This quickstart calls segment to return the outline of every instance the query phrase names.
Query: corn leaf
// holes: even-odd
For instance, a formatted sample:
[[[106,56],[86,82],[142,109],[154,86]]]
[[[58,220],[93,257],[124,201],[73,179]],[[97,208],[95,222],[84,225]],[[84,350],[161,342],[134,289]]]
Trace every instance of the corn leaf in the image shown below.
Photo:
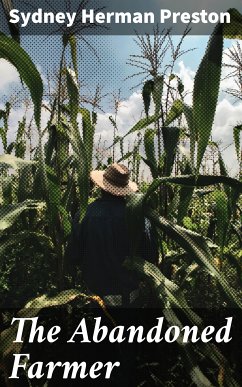
[[[48,297],[47,295],[43,295],[30,301],[26,304],[24,308],[19,311],[16,317],[21,318],[28,318],[28,319],[36,317],[40,313],[42,309],[47,308],[64,305],[69,303],[77,298],[82,296],[78,291],[70,289],[72,290],[66,290],[53,297]],[[8,365],[12,363],[7,361],[12,358],[12,353],[20,353],[23,343],[14,343],[16,336],[18,328],[18,323],[16,323],[0,333],[0,366],[7,374],[8,369]],[[30,321],[27,321],[26,324],[27,329],[24,330],[23,334],[24,338],[27,333],[30,326]]]
[[[71,54],[73,66],[77,77],[78,77],[78,69],[77,52],[77,41],[75,35],[73,35],[73,34],[69,36],[69,42],[71,50]]]
[[[183,219],[187,214],[188,209],[193,195],[194,189],[194,187],[181,187],[179,191],[179,201],[177,219],[178,224],[182,224],[183,223]],[[190,163],[188,159],[186,157],[185,159],[185,163],[184,167],[182,171],[185,174],[192,174],[192,168]]]
[[[62,118],[62,124],[66,127],[69,140],[73,150],[73,162],[77,172],[78,182],[80,194],[80,222],[85,215],[88,204],[89,186],[89,174],[87,161],[86,150],[84,144],[77,126],[75,125],[71,125]]]
[[[174,121],[182,115],[184,109],[182,100],[175,100],[170,110],[167,115],[164,125],[164,126],[168,126]]]
[[[92,155],[92,144],[93,139],[92,137],[93,133],[87,134],[90,123],[90,118],[86,111],[82,111],[83,117],[83,121],[85,129],[85,136],[89,136],[88,141],[87,149],[86,149],[78,127],[77,118],[78,112],[80,111],[79,106],[79,93],[78,84],[75,72],[71,69],[67,69],[67,81],[68,91],[70,103],[71,125],[64,121],[64,116],[62,119],[62,123],[67,129],[67,133],[69,137],[70,142],[72,146],[75,166],[77,171],[80,194],[80,222],[85,215],[88,203],[89,187],[89,171],[90,163]],[[88,149],[88,155],[86,154]]]
[[[153,210],[149,208],[145,208],[145,215],[149,218],[151,222],[166,233],[170,237],[174,240],[186,251],[192,256],[195,262],[206,268],[206,269],[211,275],[215,277],[225,293],[229,298],[234,305],[242,309],[242,303],[239,296],[232,290],[230,285],[227,281],[223,274],[219,272],[213,264],[213,257],[207,244],[205,240],[202,236],[198,234],[175,225],[165,219],[161,217]]]
[[[170,326],[178,326],[181,330],[184,326],[184,325],[177,316],[175,310],[181,310],[179,316],[185,314],[190,324],[198,327],[199,333],[205,328],[202,319],[189,307],[181,290],[175,283],[166,278],[158,268],[149,262],[136,258],[126,260],[125,265],[128,269],[137,271],[139,273],[147,279],[148,279],[161,305],[163,314]],[[239,385],[234,379],[227,360],[222,354],[216,346],[209,343],[197,342],[195,346],[184,345],[180,337],[178,337],[177,342],[184,356],[183,358],[185,367],[187,368],[192,380],[198,387],[205,386],[213,386],[207,378],[202,372],[199,366],[199,359],[196,354],[198,350],[205,358],[209,359],[220,368],[222,364],[224,368],[224,378],[227,386],[234,387]]]
[[[190,146],[191,164],[192,168],[194,169],[194,168],[195,148],[197,136],[197,133],[196,128],[194,124],[193,115],[193,108],[184,103],[183,105],[183,109],[186,120],[188,125],[190,137]]]
[[[146,157],[150,165],[150,169],[153,177],[154,178],[158,177],[158,172],[155,153],[155,148],[154,141],[156,134],[157,131],[149,128],[145,131],[144,140],[144,145]]]
[[[68,89],[69,101],[70,113],[71,117],[72,125],[76,124],[77,117],[79,110],[79,90],[77,78],[75,71],[69,68],[66,68],[67,87]]]
[[[34,106],[35,120],[38,127],[40,127],[41,110],[43,91],[43,83],[39,73],[36,67],[32,61],[30,57],[20,46],[15,40],[6,36],[2,33],[0,33],[0,57],[10,62],[18,71],[21,78],[29,89]]]
[[[193,195],[194,189],[189,187],[182,187],[179,192],[179,200],[178,211],[177,220],[178,224],[182,224],[183,220],[183,219],[187,214],[190,203]]]
[[[218,190],[214,192],[215,203],[216,203],[215,209],[217,221],[217,231],[218,243],[220,247],[221,254],[223,255],[223,252],[226,242],[227,233],[229,225],[230,217],[229,215],[228,198],[225,192],[223,191],[218,191]]]
[[[197,163],[197,174],[199,173],[199,169],[203,158],[204,153],[208,144],[212,129],[218,97],[220,83],[222,60],[223,43],[222,26],[218,24],[211,36],[204,56],[197,71],[194,82],[193,99],[193,112],[194,124],[197,130],[198,138]]]
[[[150,106],[151,101],[151,97],[154,87],[154,81],[152,80],[147,80],[144,85],[143,87],[142,94],[145,111],[146,116],[148,117]]]
[[[130,240],[132,241],[131,246],[131,256],[135,256],[136,251],[139,245],[140,240],[142,235],[142,232],[144,228],[144,221],[143,202],[144,204],[143,198],[143,194],[132,194],[134,195],[130,195],[127,199],[126,210],[126,218],[129,235],[131,236]]]
[[[242,130],[242,125],[241,125],[234,127],[233,132],[235,146],[237,158],[238,160],[239,163],[240,161],[240,151],[241,153],[240,144],[240,134]]]
[[[17,234],[12,235],[6,239],[2,238],[0,248],[0,261],[5,259],[7,253],[11,247],[15,247],[20,243],[24,241],[29,240],[31,244],[36,243],[36,241],[41,245],[45,246],[49,249],[53,249],[53,245],[51,239],[47,236],[39,233],[27,231],[24,231]]]
[[[23,158],[18,158],[12,155],[6,154],[2,154],[4,155],[0,155],[0,166],[16,169],[17,170],[28,165],[33,165],[37,163],[35,161],[25,160],[21,159]]]
[[[17,219],[22,213],[23,211],[28,210],[34,210],[42,208],[45,204],[41,202],[36,202],[29,200],[22,203],[20,203],[13,205],[4,205],[0,207],[0,231],[1,231],[5,230],[13,225]]]
[[[156,76],[154,80],[154,85],[152,93],[155,106],[155,115],[159,115],[160,113],[162,101],[163,88],[164,84],[164,76]]]
[[[222,184],[227,185],[236,189],[238,193],[242,193],[242,182],[236,179],[231,178],[226,176],[200,175],[196,178],[196,176],[192,175],[182,175],[184,176],[168,177],[158,178],[154,180],[147,191],[147,197],[152,192],[153,192],[162,184],[169,183],[192,187],[199,187],[199,186],[203,187],[211,185]]]
[[[94,139],[95,129],[92,123],[91,119],[91,115],[89,111],[87,109],[81,108],[79,110],[82,115],[83,136],[83,140],[86,151],[87,162],[89,171],[91,170],[92,164],[93,147],[94,143]]]
[[[175,157],[178,143],[180,134],[180,129],[176,127],[162,127],[163,142],[164,146],[165,154],[165,176],[170,176],[170,175],[172,171]]]
[[[130,134],[140,130],[147,127],[149,125],[155,122],[159,117],[155,116],[157,115],[152,115],[152,116],[144,118],[137,122],[128,132],[123,138],[124,138]]]
[[[225,23],[223,26],[223,34],[224,38],[233,39],[242,39],[241,29],[242,27],[242,16],[240,12],[236,9],[233,8],[228,10],[229,14],[230,13],[231,18],[231,22],[228,24]]]
[[[18,22],[17,24],[10,23],[10,19],[11,19],[10,15],[10,11],[15,8],[11,0],[1,0],[6,18],[8,23],[9,28],[12,38],[16,40],[19,44],[20,40],[20,35],[19,26]]]

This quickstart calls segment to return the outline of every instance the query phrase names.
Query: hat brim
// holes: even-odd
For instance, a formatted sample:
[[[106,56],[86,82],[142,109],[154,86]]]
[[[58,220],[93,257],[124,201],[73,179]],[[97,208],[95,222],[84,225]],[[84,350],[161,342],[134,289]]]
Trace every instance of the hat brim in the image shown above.
[[[137,191],[138,187],[136,183],[131,181],[124,187],[117,186],[107,181],[104,176],[104,171],[95,170],[90,173],[90,177],[93,182],[102,189],[107,192],[111,193],[112,195],[119,196],[125,196],[133,193]]]

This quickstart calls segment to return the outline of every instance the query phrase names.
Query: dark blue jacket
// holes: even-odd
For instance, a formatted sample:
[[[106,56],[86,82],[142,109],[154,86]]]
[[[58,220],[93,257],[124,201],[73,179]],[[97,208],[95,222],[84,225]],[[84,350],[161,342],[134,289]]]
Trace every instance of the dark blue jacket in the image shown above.
[[[83,279],[90,291],[101,296],[129,293],[138,287],[139,280],[135,273],[127,269],[122,265],[124,261],[130,254],[130,245],[132,242],[129,237],[126,222],[125,199],[107,195],[108,196],[97,200],[88,206],[86,215],[81,223],[79,223],[79,214],[77,214],[73,223],[72,233],[69,241],[67,258],[73,269],[78,265],[82,271]],[[156,264],[158,254],[156,242],[150,223],[146,218],[143,235],[138,254],[142,258],[150,261]]]

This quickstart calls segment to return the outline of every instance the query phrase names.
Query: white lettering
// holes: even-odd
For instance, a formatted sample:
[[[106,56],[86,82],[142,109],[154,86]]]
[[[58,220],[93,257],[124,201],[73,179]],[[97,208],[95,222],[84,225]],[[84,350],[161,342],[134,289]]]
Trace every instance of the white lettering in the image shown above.
[[[205,343],[206,343],[212,340],[212,338],[207,338],[207,336],[212,334],[215,330],[215,327],[213,326],[207,326],[202,332],[201,337],[201,341]]]
[[[124,332],[124,327],[122,326],[116,326],[110,333],[109,338],[109,342],[113,343],[116,342],[120,343],[126,340],[125,339],[123,336]]]
[[[76,12],[75,12],[71,14],[68,12],[66,14],[68,21],[67,27],[72,27],[75,21],[76,16]]]
[[[82,23],[84,24],[89,23],[93,24],[94,22],[94,10],[90,10],[90,13],[88,14],[86,9],[83,9],[82,12]]]
[[[230,332],[232,324],[233,317],[228,317],[230,318],[226,318],[227,322],[225,326],[221,327],[217,332],[215,338],[216,342],[220,343],[221,342],[227,343],[231,341],[232,339],[232,337],[229,337]],[[223,330],[224,332],[224,336],[222,336]]]
[[[150,329],[147,335],[146,339],[148,343],[156,342],[157,343],[161,342],[164,339],[160,337],[163,324],[164,320],[164,317],[159,317],[161,318],[157,318],[158,322],[158,324],[154,327]],[[154,333],[154,338],[153,336]]]
[[[41,8],[39,8],[38,11],[33,13],[32,16],[32,22],[35,24],[41,24],[42,22],[42,12],[43,12]]]
[[[184,331],[183,342],[186,343],[187,343],[189,339],[189,335],[192,334],[191,342],[195,342],[199,341],[199,338],[197,338],[198,332],[198,328],[197,326],[193,326],[191,329],[189,326],[186,326],[182,328],[181,331]]]
[[[221,12],[220,15],[220,23],[224,23],[229,24],[231,23],[231,16],[229,12]]]
[[[29,359],[30,357],[30,355],[28,354],[13,354],[14,358],[14,363],[11,376],[10,375],[9,379],[19,379],[18,375],[17,377],[18,369],[21,368],[26,369],[26,362],[23,364],[19,364],[20,362],[21,357],[23,357]]]
[[[72,339],[76,336],[74,335],[81,335],[83,336],[83,340],[80,342],[90,343],[88,336],[87,328],[85,318],[83,318],[77,328],[73,335],[69,341],[66,342],[69,343],[73,343],[76,342]],[[79,331],[79,328],[81,328],[81,331]]]
[[[184,23],[189,23],[191,18],[190,14],[187,12],[183,12],[181,15],[181,22]]]
[[[29,11],[26,15],[26,17],[24,13],[21,13],[21,15],[23,22],[21,25],[21,27],[26,27],[29,21],[31,14]]]
[[[166,20],[171,18],[172,14],[171,11],[166,9],[167,10],[161,10],[160,18],[160,22],[163,23],[165,23]]]
[[[93,335],[93,341],[97,343],[98,343],[104,340],[108,333],[108,327],[104,325],[105,326],[100,326],[101,322],[101,317],[97,317],[99,318],[95,318],[96,322]],[[101,336],[99,339],[98,337],[101,332]]]
[[[95,16],[96,22],[101,24],[105,22],[105,14],[101,12],[98,12]]]
[[[105,379],[110,379],[111,373],[112,372],[114,367],[118,367],[120,366],[120,362],[115,362],[113,365],[111,362],[107,362],[105,365],[107,368],[106,372]]]
[[[20,18],[18,15],[19,13],[19,11],[15,9],[12,9],[9,14],[11,18],[9,21],[10,23],[15,24],[19,22]]]
[[[169,343],[171,343],[177,340],[180,334],[180,330],[178,326],[172,326],[168,328],[165,334],[165,341]]]
[[[140,343],[146,340],[145,339],[143,336],[144,328],[141,326],[140,326],[136,328],[135,326],[131,326],[126,330],[131,332],[129,334],[129,338],[128,342],[131,343],[134,341],[135,335],[138,331],[137,340],[135,340],[139,343]]]
[[[178,18],[181,14],[181,12],[174,12],[173,15],[173,23],[177,23],[178,21],[177,20]]]
[[[59,12],[57,13],[55,18],[57,23],[61,24],[65,22],[65,14],[63,12]]]
[[[198,12],[194,12],[192,15],[192,23],[196,24],[200,22],[199,12],[198,14]]]

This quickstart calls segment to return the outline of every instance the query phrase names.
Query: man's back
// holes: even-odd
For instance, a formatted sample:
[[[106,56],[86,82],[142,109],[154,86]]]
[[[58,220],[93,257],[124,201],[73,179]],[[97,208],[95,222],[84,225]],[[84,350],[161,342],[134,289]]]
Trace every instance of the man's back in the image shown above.
[[[72,264],[76,264],[80,266],[84,280],[91,291],[101,296],[108,295],[123,294],[125,292],[129,293],[138,287],[139,282],[135,273],[130,271],[123,267],[123,262],[130,254],[130,242],[126,224],[125,209],[125,200],[124,198],[106,194],[102,198],[97,200],[88,207],[87,213],[81,224],[78,223],[78,214],[73,227],[72,239],[70,243],[70,251],[72,258]],[[157,257],[157,251],[149,222],[146,221],[146,225],[138,254],[143,258],[155,261]]]

